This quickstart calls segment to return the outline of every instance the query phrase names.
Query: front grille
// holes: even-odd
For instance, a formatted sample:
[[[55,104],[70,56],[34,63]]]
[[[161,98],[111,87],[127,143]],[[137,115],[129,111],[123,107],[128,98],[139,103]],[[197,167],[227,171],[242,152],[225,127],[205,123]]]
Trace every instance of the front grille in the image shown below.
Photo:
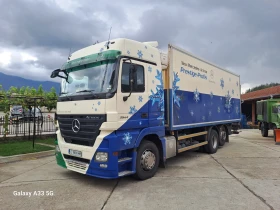
[[[85,170],[87,166],[86,164],[78,161],[68,160],[67,161],[68,165],[72,167],[80,169]]]
[[[89,160],[77,157],[75,157],[67,155],[64,154],[64,158],[65,158],[68,165],[75,168],[85,170],[87,167],[90,161]]]
[[[102,123],[106,121],[106,114],[102,115],[98,114],[100,115],[58,115],[57,117],[62,137],[64,138],[65,142],[75,144],[87,146],[93,146],[96,139],[100,132],[100,128],[102,124]],[[80,128],[78,132],[76,134],[72,129],[72,123],[74,119],[77,119],[80,123]]]

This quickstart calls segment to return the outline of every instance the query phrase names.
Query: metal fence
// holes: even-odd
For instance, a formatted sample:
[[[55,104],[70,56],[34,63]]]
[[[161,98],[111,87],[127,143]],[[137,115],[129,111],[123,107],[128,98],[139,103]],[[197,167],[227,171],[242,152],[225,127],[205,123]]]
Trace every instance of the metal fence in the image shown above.
[[[18,116],[14,117],[9,117],[8,126],[8,131],[5,136],[26,136],[31,137],[29,136],[55,133],[56,129],[55,124],[55,120],[53,117],[49,116],[43,116],[38,118],[30,117],[23,117]],[[0,116],[0,137],[4,135],[5,130],[4,127],[5,122],[5,118],[4,116]]]

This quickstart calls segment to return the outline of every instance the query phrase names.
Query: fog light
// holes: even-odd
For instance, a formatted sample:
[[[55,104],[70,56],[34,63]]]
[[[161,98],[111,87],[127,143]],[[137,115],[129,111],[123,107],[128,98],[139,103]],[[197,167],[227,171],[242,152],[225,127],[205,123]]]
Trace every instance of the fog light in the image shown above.
[[[55,149],[56,151],[57,152],[61,152],[59,146],[60,145],[56,145]]]
[[[106,152],[97,152],[95,156],[95,160],[99,162],[107,162],[108,158],[108,153]]]

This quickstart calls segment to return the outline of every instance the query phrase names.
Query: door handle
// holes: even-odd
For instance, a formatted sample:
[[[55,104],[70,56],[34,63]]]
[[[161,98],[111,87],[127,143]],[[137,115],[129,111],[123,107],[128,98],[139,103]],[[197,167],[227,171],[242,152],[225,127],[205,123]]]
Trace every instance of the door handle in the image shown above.
[[[148,113],[142,113],[141,116],[141,118],[147,118],[148,117]]]

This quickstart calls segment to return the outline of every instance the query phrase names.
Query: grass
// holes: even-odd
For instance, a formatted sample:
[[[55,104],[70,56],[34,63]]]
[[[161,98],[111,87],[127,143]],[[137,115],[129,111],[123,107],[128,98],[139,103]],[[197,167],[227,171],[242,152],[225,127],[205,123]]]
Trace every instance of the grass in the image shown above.
[[[39,140],[35,139],[35,143],[42,143],[51,145],[55,145],[55,138],[48,138],[44,139],[37,139]]]
[[[9,156],[14,155],[31,153],[44,151],[53,150],[54,148],[46,146],[35,144],[33,150],[33,146],[32,141],[21,141],[19,142],[1,143],[0,146],[0,156]]]

